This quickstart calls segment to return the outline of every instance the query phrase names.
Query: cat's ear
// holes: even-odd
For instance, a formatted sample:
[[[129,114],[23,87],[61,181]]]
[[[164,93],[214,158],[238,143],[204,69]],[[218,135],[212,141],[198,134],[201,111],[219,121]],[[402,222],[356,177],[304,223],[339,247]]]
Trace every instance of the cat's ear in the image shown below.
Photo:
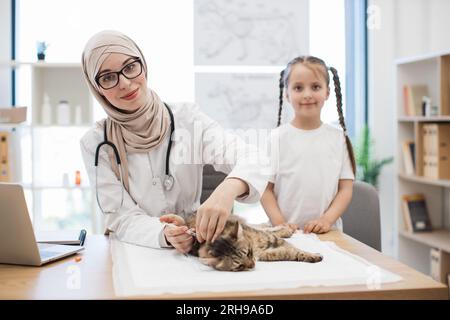
[[[240,239],[238,238],[242,237],[243,230],[241,224],[240,225],[239,221],[234,221],[233,224],[231,233],[231,237],[235,239]]]

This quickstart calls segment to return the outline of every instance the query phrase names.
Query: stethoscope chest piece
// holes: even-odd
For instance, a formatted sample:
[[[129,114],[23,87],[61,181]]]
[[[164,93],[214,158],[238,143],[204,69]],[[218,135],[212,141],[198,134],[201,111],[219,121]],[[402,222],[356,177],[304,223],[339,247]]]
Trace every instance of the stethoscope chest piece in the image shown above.
[[[172,188],[174,184],[174,180],[173,176],[169,174],[165,176],[163,183],[165,190],[170,191]]]
[[[99,144],[96,149],[95,152],[94,164],[95,168],[95,175],[96,179],[95,183],[96,197],[98,205],[100,209],[103,213],[118,213],[123,204],[124,198],[124,188],[123,175],[120,156],[116,146],[112,142],[108,141],[107,137],[106,122],[104,125],[104,141]],[[103,145],[109,145],[113,150],[115,156],[119,171],[120,175],[120,183],[122,188],[121,193],[121,199],[119,207],[116,209],[105,211],[102,206],[99,199],[98,188],[98,167],[100,150]],[[168,105],[164,103],[169,113],[170,119],[170,133],[168,147],[166,155],[166,160],[165,177],[163,181],[163,186],[166,191],[170,191],[173,187],[174,183],[174,179],[170,172],[169,167],[169,163],[170,153],[172,145],[172,137],[175,130],[175,124],[173,114]]]

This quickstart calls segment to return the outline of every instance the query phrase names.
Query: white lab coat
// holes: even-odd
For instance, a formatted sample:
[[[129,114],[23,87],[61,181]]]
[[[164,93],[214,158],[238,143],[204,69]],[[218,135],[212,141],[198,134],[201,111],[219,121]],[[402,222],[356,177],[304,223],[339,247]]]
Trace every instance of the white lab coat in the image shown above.
[[[125,242],[149,247],[158,248],[167,246],[162,231],[164,225],[159,220],[160,216],[169,213],[185,215],[196,211],[199,206],[202,189],[202,173],[204,164],[211,164],[218,170],[228,174],[228,177],[236,177],[246,181],[249,186],[249,195],[237,200],[244,202],[258,202],[268,182],[268,175],[264,174],[268,168],[261,166],[260,163],[266,163],[258,153],[256,147],[250,147],[235,135],[226,134],[219,124],[201,112],[197,105],[185,103],[183,104],[169,104],[174,116],[175,124],[174,140],[169,161],[170,171],[174,178],[173,188],[169,191],[165,190],[162,183],[165,175],[165,164],[169,135],[161,145],[147,153],[139,153],[127,154],[130,192],[124,191],[124,202],[118,213],[105,215],[105,228],[113,232],[118,239]],[[120,208],[121,192],[121,185],[111,168],[110,159],[106,152],[107,147],[102,147],[99,158],[98,173],[98,193],[104,210]],[[95,189],[95,173],[94,158],[96,147],[104,140],[102,128],[93,128],[84,135],[80,142],[83,159],[85,163],[91,186]],[[186,155],[190,155],[190,160],[186,161]],[[237,162],[233,157],[238,153]]]

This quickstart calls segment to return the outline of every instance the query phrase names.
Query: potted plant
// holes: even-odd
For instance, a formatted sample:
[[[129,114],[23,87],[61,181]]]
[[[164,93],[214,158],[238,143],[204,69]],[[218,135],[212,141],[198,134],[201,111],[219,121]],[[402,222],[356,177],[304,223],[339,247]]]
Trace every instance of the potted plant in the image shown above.
[[[42,61],[45,60],[46,50],[48,48],[49,44],[43,41],[38,41],[37,44],[37,56],[38,60]]]
[[[378,178],[381,171],[383,167],[393,161],[393,157],[389,157],[381,160],[373,159],[373,148],[374,144],[373,140],[370,135],[370,129],[366,124],[362,129],[360,136],[358,139],[355,150],[355,154],[357,169],[357,179],[371,184],[378,189]]]

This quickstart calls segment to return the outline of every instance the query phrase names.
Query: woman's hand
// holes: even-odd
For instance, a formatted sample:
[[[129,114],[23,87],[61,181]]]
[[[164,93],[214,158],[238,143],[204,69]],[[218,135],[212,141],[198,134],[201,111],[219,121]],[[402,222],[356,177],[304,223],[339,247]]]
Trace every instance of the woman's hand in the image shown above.
[[[184,254],[189,252],[191,250],[194,240],[192,236],[186,233],[188,228],[185,224],[184,220],[182,217],[172,214],[160,216],[160,221],[164,223],[168,223],[164,228],[163,232],[167,242],[171,244],[176,250]]]
[[[248,185],[242,180],[235,178],[227,178],[218,186],[207,200],[198,208],[196,218],[196,224],[197,240],[201,243],[205,241],[210,242],[214,242],[223,230],[227,220],[231,213],[235,199],[240,196],[248,192]]]
[[[304,233],[308,234],[309,233],[315,233],[320,234],[325,233],[331,230],[331,224],[326,218],[322,216],[321,218],[307,222],[304,227]]]
[[[172,245],[176,250],[184,254],[189,252],[191,250],[194,240],[192,236],[186,233],[189,227],[185,226],[177,226],[169,224],[164,227],[164,234],[166,241]]]

